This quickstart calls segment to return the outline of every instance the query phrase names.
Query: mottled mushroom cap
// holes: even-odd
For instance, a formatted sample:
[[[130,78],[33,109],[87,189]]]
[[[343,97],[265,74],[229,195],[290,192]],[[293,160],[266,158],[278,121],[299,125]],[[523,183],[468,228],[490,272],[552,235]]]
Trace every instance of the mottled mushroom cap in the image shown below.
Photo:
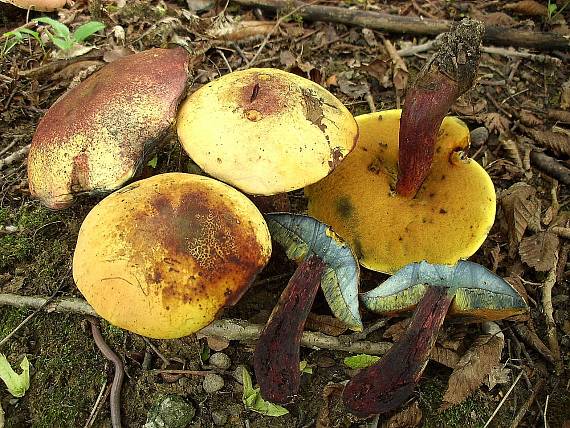
[[[9,3],[15,6],[20,8],[41,11],[53,11],[61,8],[66,5],[67,0],[0,0],[0,1]]]
[[[235,304],[270,258],[271,242],[267,226],[261,214],[248,198],[228,185],[206,177],[180,173],[167,173],[133,183],[105,198],[89,213],[81,227],[73,260],[73,276],[77,286],[98,314],[114,325],[142,335],[154,338],[176,338],[193,333],[210,323],[222,307]]]
[[[28,159],[28,175],[31,194],[52,209],[65,208],[71,204],[74,194],[89,192],[107,192],[118,189],[134,176],[156,145],[160,143],[174,122],[178,104],[185,91],[188,65],[188,54],[183,48],[170,49],[153,49],[119,59],[107,65],[67,93],[52,106],[41,120],[34,135]]]
[[[356,122],[348,110],[331,93],[312,81],[277,69],[261,68],[230,73],[204,86],[187,98],[180,108],[177,124],[178,135],[185,150],[198,165],[209,174],[250,194],[269,195],[295,190],[320,180],[336,167],[345,156],[353,149],[358,132]]]
[[[433,264],[452,264],[475,253],[485,239],[494,221],[496,205],[495,191],[490,177],[478,163],[462,156],[462,151],[469,145],[469,130],[463,122],[453,117],[446,117],[441,125],[435,148],[435,154],[430,173],[414,199],[397,195],[394,190],[397,173],[399,124],[400,110],[391,110],[356,117],[361,132],[356,148],[333,173],[319,182],[305,189],[310,215],[329,225],[352,246],[362,265],[373,270],[392,273],[410,263],[425,260]]]

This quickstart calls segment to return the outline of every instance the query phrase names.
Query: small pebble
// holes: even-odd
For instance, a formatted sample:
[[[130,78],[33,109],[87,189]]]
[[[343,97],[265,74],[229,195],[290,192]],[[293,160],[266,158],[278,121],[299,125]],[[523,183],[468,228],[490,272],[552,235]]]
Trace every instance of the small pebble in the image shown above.
[[[243,365],[238,365],[233,372],[232,375],[236,381],[240,384],[243,384],[243,371],[244,369],[247,370],[245,366]]]
[[[480,147],[487,142],[489,136],[489,132],[486,127],[479,127],[474,129],[470,132],[470,136],[471,146],[476,148]]]
[[[195,416],[195,410],[192,404],[188,403],[183,397],[172,395],[155,404],[148,413],[147,421],[143,428],[186,428]]]
[[[204,378],[202,386],[206,393],[212,393],[216,392],[220,390],[224,387],[224,382],[223,378],[219,375],[214,373],[208,373]]]
[[[226,413],[219,410],[213,410],[211,414],[212,420],[214,424],[219,426],[221,425],[225,425],[228,419],[228,417]]]
[[[231,365],[231,360],[228,355],[222,352],[218,352],[213,354],[212,354],[208,360],[210,364],[220,369],[225,370],[229,369]]]

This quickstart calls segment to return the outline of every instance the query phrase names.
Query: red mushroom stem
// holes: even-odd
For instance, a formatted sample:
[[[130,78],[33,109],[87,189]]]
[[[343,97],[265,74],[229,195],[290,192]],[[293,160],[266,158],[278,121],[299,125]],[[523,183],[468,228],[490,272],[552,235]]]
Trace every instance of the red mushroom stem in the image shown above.
[[[485,28],[481,22],[470,19],[463,19],[452,32],[443,34],[438,41],[439,48],[435,55],[429,60],[420,72],[414,84],[407,92],[400,123],[398,179],[396,185],[396,192],[401,196],[414,197],[418,191],[428,174],[433,160],[434,148],[439,128],[446,114],[456,99],[472,87],[476,79],[480,56],[480,47]]]
[[[343,392],[343,400],[348,409],[357,416],[363,417],[390,412],[406,402],[412,393],[427,363],[439,331],[442,325],[454,295],[448,288],[431,286],[428,289],[416,308],[410,324],[404,335],[388,352],[379,362],[374,365],[362,370],[349,381]]]
[[[297,394],[300,386],[300,339],[308,315],[320,286],[321,278],[326,266],[324,261],[320,257],[313,255],[305,259],[298,267],[281,296],[258,340],[254,354],[254,371],[263,398],[269,401],[282,404],[290,403]]]

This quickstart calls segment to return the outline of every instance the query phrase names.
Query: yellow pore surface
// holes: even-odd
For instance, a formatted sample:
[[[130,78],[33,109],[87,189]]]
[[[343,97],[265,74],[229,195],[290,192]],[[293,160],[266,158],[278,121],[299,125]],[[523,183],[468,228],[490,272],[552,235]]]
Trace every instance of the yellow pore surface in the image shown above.
[[[304,190],[309,200],[309,214],[328,224],[351,245],[363,266],[376,271],[392,273],[409,263],[425,260],[435,264],[453,264],[472,255],[484,241],[494,221],[496,201],[492,180],[480,165],[469,159],[461,159],[460,151],[469,145],[469,131],[465,124],[454,117],[446,117],[441,126],[436,144],[434,159],[430,173],[415,198],[411,199],[396,195],[394,191],[397,173],[398,142],[400,110],[391,110],[357,117],[360,133],[356,148],[332,174]]]
[[[253,203],[237,190],[210,178],[189,174],[169,173],[136,182],[108,196],[89,213],[81,227],[73,261],[73,275],[77,286],[98,314],[116,326],[153,338],[175,338],[193,333],[211,322],[221,308],[236,302],[268,261],[271,251],[271,241],[265,221]]]
[[[178,136],[185,150],[196,163],[209,174],[250,194],[269,195],[294,190],[316,182],[325,176],[353,149],[358,132],[355,120],[338,99],[316,83],[292,74],[275,69],[252,69],[229,74],[202,87],[183,102],[177,120]]]

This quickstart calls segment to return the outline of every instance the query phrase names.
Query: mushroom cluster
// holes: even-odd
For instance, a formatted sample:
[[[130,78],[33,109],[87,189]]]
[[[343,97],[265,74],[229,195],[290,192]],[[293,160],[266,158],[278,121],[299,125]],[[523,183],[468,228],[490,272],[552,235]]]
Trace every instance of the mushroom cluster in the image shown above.
[[[194,333],[210,323],[225,306],[236,303],[270,259],[273,239],[284,247],[288,257],[300,263],[261,334],[254,356],[254,368],[264,399],[289,404],[299,390],[299,338],[320,285],[334,315],[356,332],[363,329],[358,304],[359,263],[366,268],[393,274],[383,285],[359,297],[368,309],[384,315],[417,308],[407,334],[379,364],[351,379],[343,394],[346,406],[355,414],[363,416],[390,411],[407,400],[421,374],[438,330],[449,312],[472,320],[499,319],[526,310],[525,301],[505,282],[481,267],[462,260],[476,252],[494,222],[495,198],[493,184],[482,167],[462,155],[469,143],[468,127],[456,118],[444,118],[450,103],[469,86],[460,81],[463,75],[474,76],[471,69],[455,80],[449,77],[449,58],[432,61],[408,95],[403,112],[394,110],[353,117],[343,104],[325,89],[306,79],[279,70],[262,68],[230,73],[198,89],[182,102],[188,76],[189,56],[183,48],[151,50],[120,59],[100,70],[56,102],[40,122],[29,153],[28,172],[31,193],[51,209],[67,208],[78,193],[111,193],[92,209],[81,226],[73,261],[73,275],[77,286],[99,315],[115,325],[152,338],[175,338]],[[175,172],[161,174],[123,186],[133,179],[174,126],[184,150],[210,177]],[[284,213],[263,215],[247,195],[275,195],[305,187],[310,217]],[[454,47],[445,51],[468,56],[467,69],[478,62],[479,26],[469,21],[457,27],[470,39],[464,44],[461,36],[444,39]],[[439,106],[434,86],[446,93]]]

